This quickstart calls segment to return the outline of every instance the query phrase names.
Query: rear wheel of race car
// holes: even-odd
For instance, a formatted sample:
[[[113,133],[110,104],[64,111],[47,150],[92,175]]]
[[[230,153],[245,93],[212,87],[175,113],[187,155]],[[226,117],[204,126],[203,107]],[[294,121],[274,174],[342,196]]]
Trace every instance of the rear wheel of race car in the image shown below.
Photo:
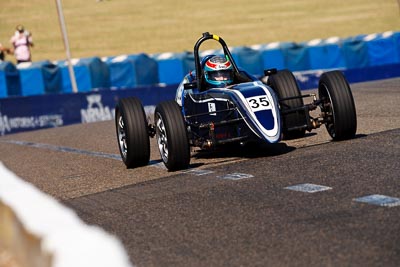
[[[188,168],[190,160],[190,148],[185,123],[180,108],[175,101],[165,101],[167,102],[162,102],[156,107],[154,120],[155,124],[157,143],[161,157],[168,170],[173,171]]]
[[[148,165],[150,157],[150,144],[147,121],[143,107],[139,99],[133,97],[129,98],[120,99],[116,107],[115,114],[115,120],[118,144],[121,157],[127,168],[131,168]]]
[[[282,70],[270,76],[269,75],[268,83],[275,91],[278,95],[279,99],[291,97],[300,97],[294,99],[280,101],[280,108],[281,112],[289,109],[301,107],[304,105],[303,98],[300,98],[301,94],[296,80],[293,74],[288,70]],[[305,111],[301,110],[294,113],[290,113],[282,115],[283,127],[282,131],[284,139],[291,139],[304,137],[305,133],[305,129],[299,129],[289,130],[289,128],[301,126],[305,125],[306,123]]]
[[[350,87],[342,72],[338,71],[331,71],[323,74],[320,79],[318,91],[319,97],[323,102],[321,108],[322,113],[325,114],[326,128],[333,140],[343,140],[352,138],[356,135],[357,124],[356,111],[354,101]]]

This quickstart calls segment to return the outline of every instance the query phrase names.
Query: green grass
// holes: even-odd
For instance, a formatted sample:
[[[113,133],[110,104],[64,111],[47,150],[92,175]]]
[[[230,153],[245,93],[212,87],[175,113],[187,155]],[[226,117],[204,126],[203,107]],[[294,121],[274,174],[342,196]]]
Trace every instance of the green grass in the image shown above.
[[[111,56],[125,54],[192,51],[194,43],[205,31],[220,35],[231,46],[262,44],[278,41],[306,41],[316,38],[327,38],[332,36],[345,37],[361,34],[400,30],[400,19],[399,4],[397,0],[272,0],[227,0],[223,1],[209,0],[198,1],[188,0],[105,0],[98,2],[94,0],[62,0],[68,31],[72,56],[78,58],[96,56]],[[0,42],[9,47],[9,40],[17,24],[22,24],[33,33],[35,46],[33,50],[33,60],[58,60],[66,58],[57,16],[55,0],[1,0],[0,9]],[[13,56],[7,56],[8,60],[14,61]]]

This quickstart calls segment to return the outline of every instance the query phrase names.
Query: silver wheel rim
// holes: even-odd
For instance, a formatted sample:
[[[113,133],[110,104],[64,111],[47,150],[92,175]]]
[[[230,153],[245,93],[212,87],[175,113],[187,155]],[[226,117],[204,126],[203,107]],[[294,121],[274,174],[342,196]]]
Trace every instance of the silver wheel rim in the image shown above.
[[[128,150],[126,140],[126,134],[125,130],[124,123],[122,116],[119,116],[118,121],[118,142],[123,158],[127,158],[126,157]]]
[[[328,110],[325,109],[325,113],[326,111],[330,119],[326,124],[326,127],[328,132],[331,136],[333,138],[336,136],[335,131],[335,111],[332,102],[332,98],[328,89],[326,85],[325,84],[323,85],[327,96],[329,100]]]
[[[159,151],[162,158],[163,162],[168,162],[168,141],[164,123],[160,114],[158,113],[157,112],[156,130],[157,142]]]

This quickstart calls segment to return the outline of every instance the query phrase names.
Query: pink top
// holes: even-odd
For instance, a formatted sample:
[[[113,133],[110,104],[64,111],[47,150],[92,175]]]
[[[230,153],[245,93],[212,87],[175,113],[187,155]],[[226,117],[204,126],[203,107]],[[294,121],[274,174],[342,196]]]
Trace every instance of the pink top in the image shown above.
[[[30,51],[29,44],[32,43],[32,37],[27,35],[24,33],[20,33],[16,32],[16,34],[11,38],[10,42],[13,44],[15,57],[17,60],[26,61],[30,61],[31,57]]]

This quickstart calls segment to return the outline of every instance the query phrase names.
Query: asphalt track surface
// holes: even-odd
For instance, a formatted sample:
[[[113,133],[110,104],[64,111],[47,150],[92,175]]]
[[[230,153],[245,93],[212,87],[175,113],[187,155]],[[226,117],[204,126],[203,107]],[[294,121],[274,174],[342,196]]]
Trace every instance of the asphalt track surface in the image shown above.
[[[304,138],[253,149],[209,152],[193,151],[190,170],[170,173],[162,166],[153,138],[151,161],[147,167],[127,170],[119,157],[113,121],[69,126],[0,137],[1,161],[15,173],[73,209],[86,223],[99,225],[121,239],[133,263],[138,266],[400,266],[400,203],[395,201],[400,197],[400,78],[351,85],[357,109],[358,127],[356,139],[333,143],[323,128],[308,134]],[[375,205],[357,201],[357,199],[368,195],[382,195],[396,199],[384,205]],[[321,186],[322,191],[312,193],[290,190],[289,186],[308,184]],[[302,186],[306,189],[314,189],[309,186]]]

